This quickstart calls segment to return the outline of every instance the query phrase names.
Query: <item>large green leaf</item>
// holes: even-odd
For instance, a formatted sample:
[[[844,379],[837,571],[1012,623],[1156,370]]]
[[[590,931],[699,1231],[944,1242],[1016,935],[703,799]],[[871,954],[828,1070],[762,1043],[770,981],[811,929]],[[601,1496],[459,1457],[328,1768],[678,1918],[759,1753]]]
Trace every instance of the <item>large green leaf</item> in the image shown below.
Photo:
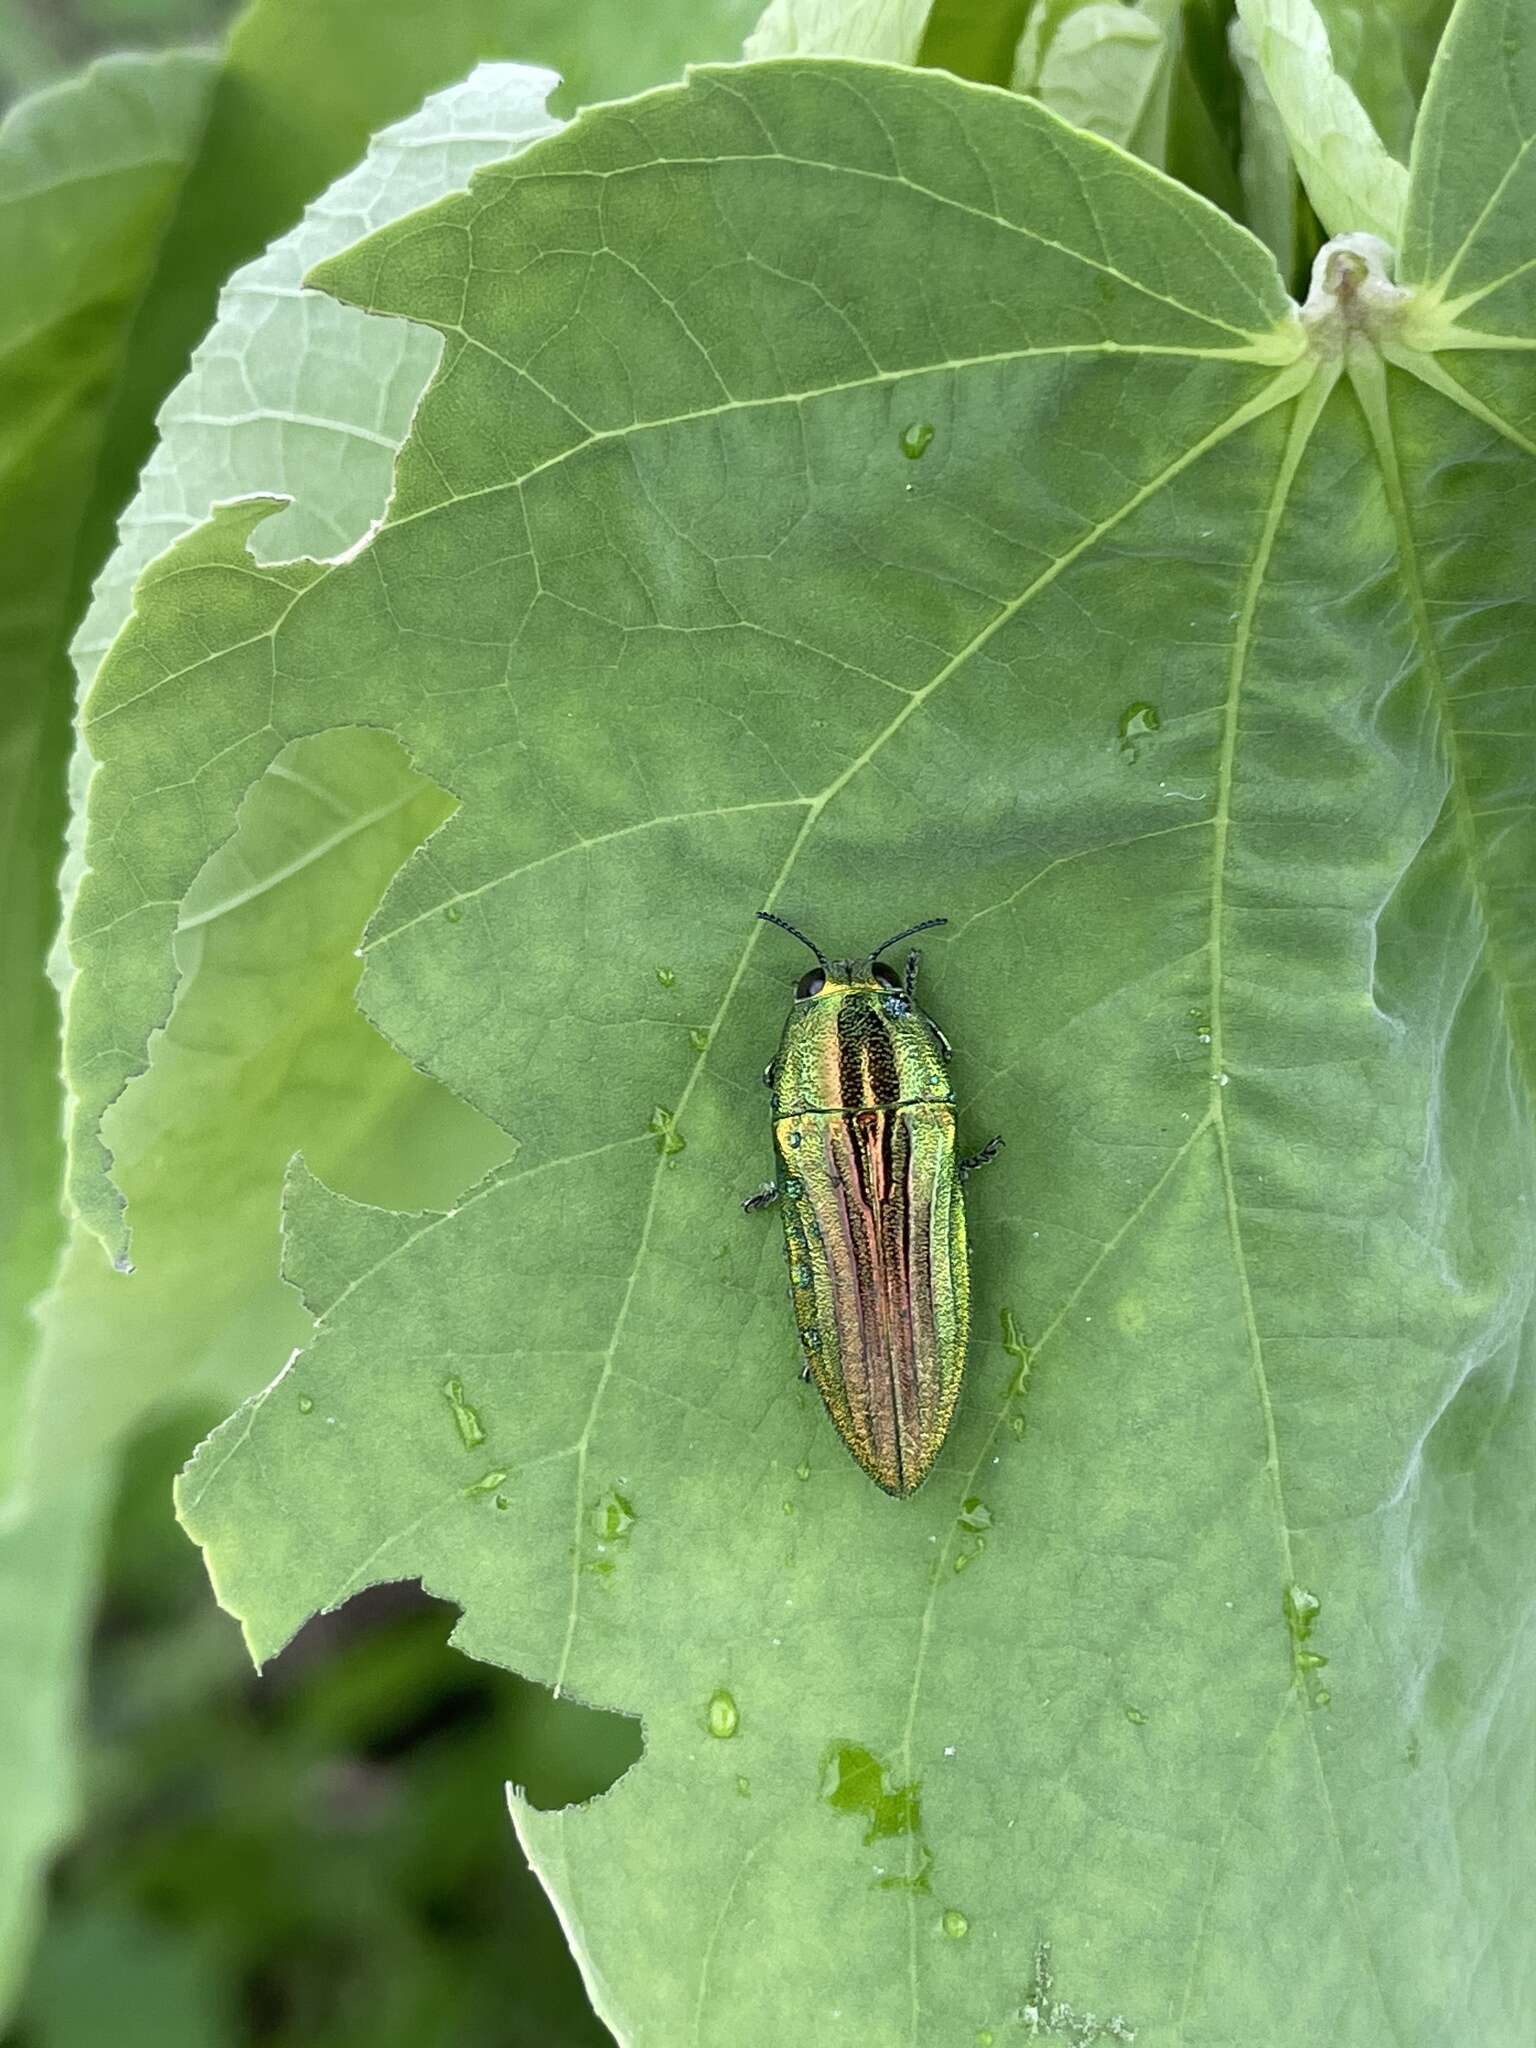
[[[262,507],[233,507],[153,568],[91,699],[93,863],[77,905],[76,1068],[100,1111],[169,1002],[176,905],[265,761],[326,727],[382,724],[461,805],[370,926],[362,1000],[384,1033],[519,1139],[518,1158],[439,1213],[392,1214],[293,1178],[289,1268],[319,1326],[307,1352],[202,1449],[182,1509],[257,1657],[371,1580],[416,1575],[463,1608],[463,1647],[644,1718],[646,1756],[606,1799],[518,1824],[571,1929],[599,2008],[626,2041],[902,2044],[1036,2033],[1281,2048],[1529,2038],[1518,1902],[1528,1886],[1532,1394],[1521,1367],[1532,1280],[1527,887],[1530,459],[1489,417],[1510,350],[1455,353],[1479,412],[1438,388],[1406,302],[1368,243],[1335,247],[1299,322],[1260,246],[1200,202],[1024,102],[878,66],[787,63],[721,74],[587,120],[323,273],[342,296],[443,330],[445,357],[403,452],[389,522],[348,564],[256,569],[244,548]],[[925,1492],[896,1504],[867,1486],[796,1379],[777,1243],[733,1208],[766,1154],[760,1070],[797,969],[750,917],[768,902],[847,946],[933,909],[954,920],[927,969],[971,1134],[1013,1141],[972,1197],[979,1334],[955,1436]],[[1457,128],[1480,95],[1522,104],[1536,49],[1472,4],[1432,94],[1412,201],[1426,277],[1502,275],[1512,127]]]

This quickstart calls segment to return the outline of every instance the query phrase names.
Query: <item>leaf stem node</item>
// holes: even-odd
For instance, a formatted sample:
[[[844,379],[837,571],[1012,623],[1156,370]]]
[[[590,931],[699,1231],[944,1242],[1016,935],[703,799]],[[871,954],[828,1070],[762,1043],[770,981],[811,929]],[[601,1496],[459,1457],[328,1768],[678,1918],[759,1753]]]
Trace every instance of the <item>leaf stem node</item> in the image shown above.
[[[1396,252],[1378,236],[1367,232],[1352,232],[1333,237],[1319,250],[1313,265],[1308,296],[1300,312],[1313,352],[1322,357],[1340,357],[1353,345],[1379,346],[1387,329],[1399,328],[1414,294],[1394,281]]]

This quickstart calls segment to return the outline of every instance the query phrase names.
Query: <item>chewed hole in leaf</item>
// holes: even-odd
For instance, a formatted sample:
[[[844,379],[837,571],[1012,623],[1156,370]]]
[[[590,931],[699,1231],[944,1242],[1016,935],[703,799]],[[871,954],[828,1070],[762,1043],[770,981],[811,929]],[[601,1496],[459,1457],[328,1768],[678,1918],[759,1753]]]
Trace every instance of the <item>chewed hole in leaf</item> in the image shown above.
[[[268,1663],[256,1686],[283,1701],[305,1692],[312,1723],[334,1751],[368,1769],[387,1772],[393,1762],[448,1738],[461,1745],[473,1728],[496,1731],[494,1771],[517,1784],[529,1803],[542,1811],[583,1804],[611,1788],[641,1758],[643,1742],[638,1719],[553,1696],[547,1687],[465,1655],[453,1642],[454,1607],[425,1594],[416,1582],[404,1581],[374,1586],[306,1624],[288,1646]],[[366,1680],[383,1657],[394,1681],[382,1690]]]

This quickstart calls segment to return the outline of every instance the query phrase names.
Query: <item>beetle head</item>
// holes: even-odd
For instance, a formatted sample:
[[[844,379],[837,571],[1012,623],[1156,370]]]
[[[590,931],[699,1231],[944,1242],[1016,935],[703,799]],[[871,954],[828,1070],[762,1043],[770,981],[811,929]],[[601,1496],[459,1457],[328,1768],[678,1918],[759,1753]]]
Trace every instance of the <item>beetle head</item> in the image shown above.
[[[802,975],[794,988],[797,1003],[871,989],[902,990],[903,978],[880,957],[888,948],[917,933],[947,923],[942,917],[925,920],[900,932],[883,942],[866,956],[833,961],[807,935],[772,912],[760,911],[758,917],[787,931],[814,954],[819,965]],[[909,964],[908,981],[912,978]]]

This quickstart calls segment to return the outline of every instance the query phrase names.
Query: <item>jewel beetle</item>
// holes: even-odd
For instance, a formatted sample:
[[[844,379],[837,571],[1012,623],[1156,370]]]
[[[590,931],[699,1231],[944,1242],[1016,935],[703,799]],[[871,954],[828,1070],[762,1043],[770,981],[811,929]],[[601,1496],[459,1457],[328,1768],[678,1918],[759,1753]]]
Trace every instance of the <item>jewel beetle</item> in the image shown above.
[[[915,1000],[920,953],[912,950],[900,975],[881,956],[889,947],[947,921],[938,917],[908,928],[862,957],[835,961],[786,920],[766,911],[757,914],[809,947],[818,964],[799,979],[777,1053],[763,1076],[771,1092],[776,1177],[743,1204],[749,1211],[777,1203],[783,1220],[794,1310],[807,1378],[814,1379],[838,1433],[864,1471],[891,1495],[907,1496],[923,1482],[945,1440],[962,1383],[969,1327],[969,1264],[962,1181],[1001,1149],[1001,1137],[970,1158],[958,1158],[949,1042]]]

